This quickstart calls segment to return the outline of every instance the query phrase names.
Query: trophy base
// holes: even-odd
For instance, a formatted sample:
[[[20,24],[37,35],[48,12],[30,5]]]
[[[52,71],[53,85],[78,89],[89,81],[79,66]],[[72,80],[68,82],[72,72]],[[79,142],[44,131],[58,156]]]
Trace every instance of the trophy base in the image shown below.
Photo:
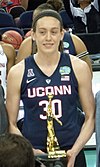
[[[57,150],[53,151],[49,151],[48,156],[48,158],[59,158],[66,157],[66,153],[65,150]]]

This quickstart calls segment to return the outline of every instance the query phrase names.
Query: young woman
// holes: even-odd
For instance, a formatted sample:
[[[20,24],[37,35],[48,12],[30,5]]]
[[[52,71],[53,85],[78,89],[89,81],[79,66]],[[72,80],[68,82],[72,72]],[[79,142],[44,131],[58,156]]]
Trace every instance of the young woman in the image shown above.
[[[34,17],[32,29],[32,37],[35,41],[37,46],[37,50],[36,54],[30,56],[24,60],[14,66],[10,71],[8,75],[7,84],[7,99],[6,103],[9,119],[9,129],[10,133],[14,133],[19,134],[24,136],[32,143],[34,152],[36,154],[44,154],[47,150],[47,120],[46,114],[48,106],[48,94],[53,94],[52,104],[53,112],[54,116],[60,120],[64,124],[61,127],[56,121],[54,126],[57,138],[61,149],[66,150],[66,155],[68,162],[67,167],[85,167],[86,165],[83,149],[85,144],[91,136],[94,130],[94,116],[95,108],[94,99],[92,91],[92,87],[91,74],[88,66],[85,62],[74,56],[72,56],[63,52],[59,51],[59,46],[63,38],[64,34],[61,17],[56,11],[52,10],[47,10],[40,13],[35,17]],[[19,108],[20,99],[22,99],[24,106],[24,121],[21,133],[17,127],[17,119]],[[79,97],[80,99],[83,110],[85,113],[85,120],[83,125],[79,127],[79,120],[78,118],[77,103]]]

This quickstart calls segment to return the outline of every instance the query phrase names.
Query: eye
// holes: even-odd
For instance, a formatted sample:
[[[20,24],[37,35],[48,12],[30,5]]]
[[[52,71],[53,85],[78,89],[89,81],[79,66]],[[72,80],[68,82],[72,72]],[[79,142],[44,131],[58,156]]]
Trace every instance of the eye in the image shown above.
[[[51,33],[54,35],[58,34],[57,33],[56,29],[55,31],[54,29]]]
[[[41,36],[42,35],[45,35],[46,32],[44,31],[40,31]]]

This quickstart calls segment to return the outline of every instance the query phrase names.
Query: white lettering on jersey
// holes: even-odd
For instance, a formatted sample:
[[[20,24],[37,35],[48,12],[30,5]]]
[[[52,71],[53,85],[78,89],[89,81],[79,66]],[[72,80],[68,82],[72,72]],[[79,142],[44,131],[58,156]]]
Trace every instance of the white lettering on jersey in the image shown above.
[[[38,97],[42,97],[49,94],[50,93],[56,95],[62,95],[71,94],[71,85],[65,86],[67,85],[60,85],[62,86],[57,87],[59,86],[53,86],[55,87],[51,86],[50,86],[43,88],[45,87],[32,88],[28,88],[27,92],[28,90],[28,97],[31,98]]]
[[[62,113],[61,100],[57,99],[53,99],[55,100],[52,100],[52,112],[54,115],[55,116],[57,117],[55,118],[61,118],[62,117]],[[47,117],[46,114],[48,105],[48,101],[44,100],[43,100],[39,102],[39,106],[42,106],[43,107],[43,111],[44,115],[42,114],[40,114],[40,118],[44,120],[48,118]],[[55,106],[57,106],[57,110],[56,112]]]

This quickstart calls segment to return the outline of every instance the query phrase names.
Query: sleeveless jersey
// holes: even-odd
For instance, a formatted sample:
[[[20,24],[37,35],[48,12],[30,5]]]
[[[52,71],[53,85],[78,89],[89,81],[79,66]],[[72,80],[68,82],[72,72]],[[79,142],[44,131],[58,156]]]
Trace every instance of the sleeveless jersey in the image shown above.
[[[60,57],[60,60],[58,65],[56,69],[53,74],[49,77],[43,73],[35,62],[34,60],[34,56],[32,56],[32,55],[25,59],[25,69],[21,86],[21,98],[23,102],[25,115],[24,116],[24,121],[22,130],[22,134],[30,141],[35,149],[39,149],[44,150],[46,149],[47,131],[47,119],[46,114],[48,103],[48,99],[47,95],[50,93],[54,94],[52,101],[52,111],[55,116],[61,121],[63,125],[59,125],[59,123],[54,120],[54,127],[57,139],[59,144],[62,149],[66,149],[72,147],[75,141],[78,136],[80,131],[80,127],[78,123],[77,103],[78,97],[78,84],[72,67],[69,55],[62,53]]]
[[[76,52],[74,44],[70,33],[69,32],[65,32],[64,35],[63,41],[64,51],[65,51],[70,54],[75,55],[76,55]]]
[[[6,70],[7,62],[7,58],[5,54],[1,45],[0,46],[0,83],[2,86],[6,94]]]

